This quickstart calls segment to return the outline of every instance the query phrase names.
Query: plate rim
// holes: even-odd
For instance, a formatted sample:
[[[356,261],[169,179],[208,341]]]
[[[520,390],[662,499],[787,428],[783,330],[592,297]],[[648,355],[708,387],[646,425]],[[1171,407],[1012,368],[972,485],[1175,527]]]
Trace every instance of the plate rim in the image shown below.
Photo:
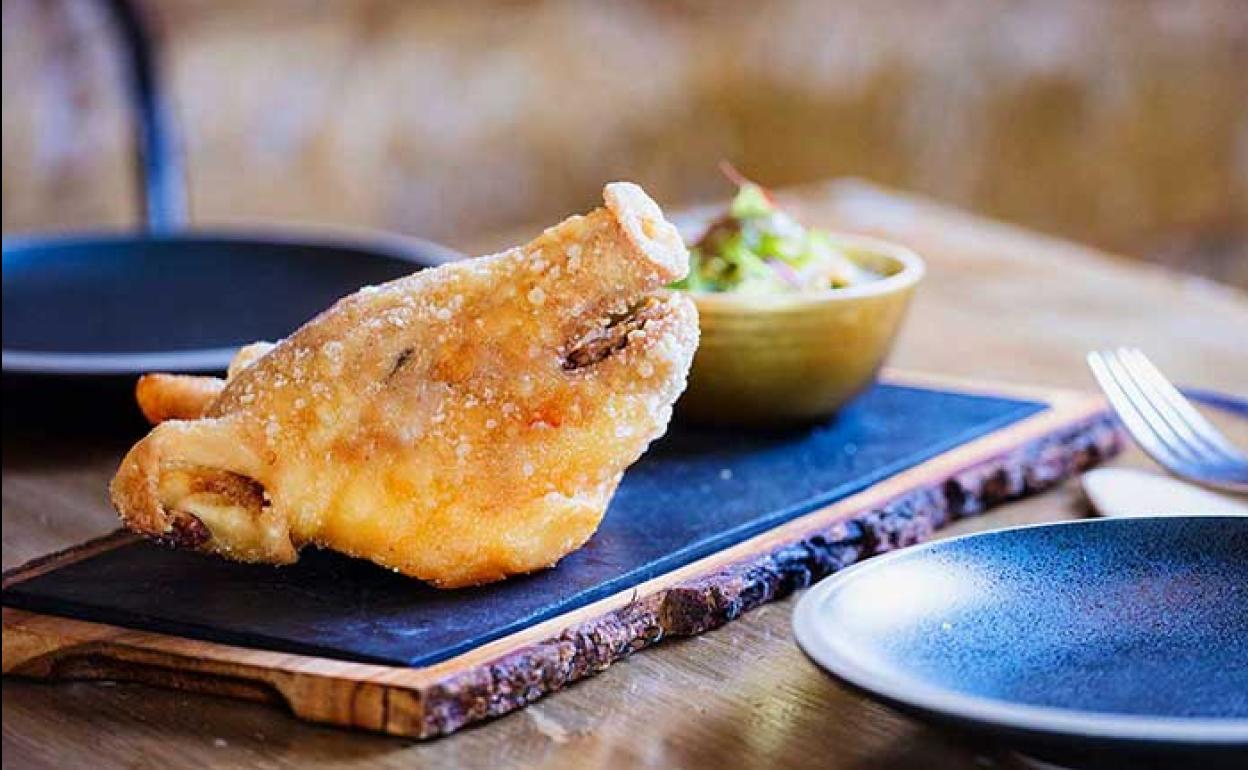
[[[177,351],[147,351],[127,353],[58,353],[4,348],[2,352],[2,371],[7,374],[24,374],[74,376],[136,375],[154,371],[163,371],[177,373],[206,373],[224,371],[238,350],[238,346],[229,347],[192,349]]]
[[[852,580],[895,561],[964,540],[1011,532],[1052,527],[1106,525],[1112,522],[1134,522],[1143,519],[1195,519],[1195,514],[1158,514],[1130,519],[1104,519],[1088,518],[1012,526],[932,541],[888,553],[851,566],[820,581],[801,597],[794,609],[792,620],[796,643],[805,655],[825,672],[859,692],[897,708],[972,725],[1054,737],[1160,745],[1171,744],[1231,747],[1248,746],[1248,718],[1186,717],[1156,717],[1031,705],[962,693],[916,680],[894,679],[853,662],[820,633],[816,618],[821,605]],[[1203,522],[1214,519],[1247,520],[1248,514],[1199,515]]]
[[[41,249],[109,245],[137,241],[160,243],[272,245],[287,248],[303,247],[368,252],[398,261],[426,267],[432,267],[462,258],[462,254],[448,246],[424,238],[356,227],[301,223],[297,225],[225,227],[213,226],[166,233],[151,233],[122,230],[95,230],[40,234],[21,233],[3,236],[4,253]],[[4,374],[73,377],[125,376],[160,370],[181,373],[207,373],[224,371],[240,346],[107,353],[47,351],[4,347],[0,353],[0,369]]]

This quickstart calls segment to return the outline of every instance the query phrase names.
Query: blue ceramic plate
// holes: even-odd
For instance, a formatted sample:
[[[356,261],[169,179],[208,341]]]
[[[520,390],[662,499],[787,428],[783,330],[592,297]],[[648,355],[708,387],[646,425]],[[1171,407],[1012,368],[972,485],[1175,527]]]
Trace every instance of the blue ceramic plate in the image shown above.
[[[1248,516],[1164,516],[1126,520],[1100,519],[1002,530],[931,543],[865,562],[822,581],[797,604],[794,620],[797,641],[806,654],[841,681],[871,697],[920,718],[991,735],[1048,758],[1092,758],[1094,763],[1115,755],[1200,754],[1215,758],[1248,757]]]
[[[3,371],[6,376],[78,377],[131,376],[150,371],[197,372],[223,371],[240,345],[257,340],[282,338],[339,299],[365,285],[385,282],[458,257],[455,252],[427,241],[375,233],[359,238],[307,229],[240,233],[203,231],[172,235],[77,235],[3,239]]]

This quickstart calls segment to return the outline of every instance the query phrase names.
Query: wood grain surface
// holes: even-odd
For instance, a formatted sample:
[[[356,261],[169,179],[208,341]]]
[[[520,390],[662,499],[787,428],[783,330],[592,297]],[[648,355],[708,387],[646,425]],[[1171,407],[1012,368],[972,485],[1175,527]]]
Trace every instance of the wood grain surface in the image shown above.
[[[669,768],[781,767],[946,769],[1023,766],[1008,753],[903,718],[835,685],[804,659],[791,640],[791,597],[756,609],[735,622],[693,638],[672,640],[512,715],[429,744],[308,724],[269,706],[126,684],[75,683],[50,685],[6,678],[3,684],[3,754],[5,767],[380,767]],[[1081,358],[1088,348],[1127,343],[1138,344],[1180,382],[1248,393],[1248,335],[1248,300],[1241,293],[1137,266],[1076,246],[857,183],[841,182],[790,191],[810,222],[896,238],[927,256],[930,269],[894,358],[896,365],[953,375],[1052,386],[1092,387]],[[83,431],[73,437],[8,430],[4,432],[3,549],[6,568],[114,528],[102,489],[131,436]],[[946,529],[947,534],[1082,515],[1077,488],[1069,483],[1050,493],[1006,506],[989,516],[966,519]],[[1210,413],[1241,445],[1248,440],[1248,425]],[[502,237],[466,239],[454,245],[468,249],[504,241]],[[1113,464],[1150,467],[1132,450]]]
[[[869,556],[926,540],[939,528],[1007,501],[1043,491],[1117,453],[1123,441],[1101,398],[1064,391],[1031,394],[1049,403],[1050,409],[939,455],[856,494],[642,584],[432,666],[415,668],[369,665],[225,645],[4,608],[3,673],[43,679],[99,679],[135,682],[281,704],[307,720],[421,738],[443,736],[478,721],[508,714],[666,639],[699,635]],[[4,575],[5,588],[136,539],[123,531],[38,559]],[[1008,389],[984,387],[982,391],[1009,397]]]

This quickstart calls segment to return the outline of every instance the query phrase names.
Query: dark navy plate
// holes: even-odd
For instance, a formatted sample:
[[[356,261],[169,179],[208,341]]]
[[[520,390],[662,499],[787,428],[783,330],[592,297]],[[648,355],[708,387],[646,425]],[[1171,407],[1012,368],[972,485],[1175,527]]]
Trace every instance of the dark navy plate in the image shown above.
[[[1061,761],[1102,763],[1114,757],[1201,754],[1215,761],[1248,758],[1248,516],[1164,516],[1147,518],[1088,520],[994,531],[919,546],[852,567],[816,585],[798,604],[793,621],[798,644],[813,660],[843,682],[873,698],[920,718],[1001,738],[1032,753]]]
[[[3,239],[3,370],[6,375],[84,376],[134,375],[150,371],[223,371],[239,346],[257,340],[282,338],[340,298],[367,284],[380,283],[459,257],[454,251],[420,239],[371,234],[367,239],[329,236],[314,230],[247,233],[196,232],[174,235],[85,235]]]

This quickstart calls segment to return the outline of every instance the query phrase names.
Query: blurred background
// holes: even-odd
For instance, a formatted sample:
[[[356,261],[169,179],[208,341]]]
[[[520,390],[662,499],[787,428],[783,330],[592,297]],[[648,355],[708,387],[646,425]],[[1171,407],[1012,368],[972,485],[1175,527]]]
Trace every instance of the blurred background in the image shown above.
[[[668,206],[722,199],[730,191],[715,166],[723,158],[766,185],[781,186],[846,175],[920,192],[985,214],[1248,288],[1248,4],[1240,0],[835,0],[601,3],[516,0],[485,2],[149,0],[141,5],[163,40],[166,83],[183,130],[196,223],[271,221],[330,223],[398,231],[461,244],[525,224],[549,222],[593,204],[605,179],[633,178]],[[3,0],[3,228],[5,233],[125,226],[138,214],[117,42],[95,0]]]

